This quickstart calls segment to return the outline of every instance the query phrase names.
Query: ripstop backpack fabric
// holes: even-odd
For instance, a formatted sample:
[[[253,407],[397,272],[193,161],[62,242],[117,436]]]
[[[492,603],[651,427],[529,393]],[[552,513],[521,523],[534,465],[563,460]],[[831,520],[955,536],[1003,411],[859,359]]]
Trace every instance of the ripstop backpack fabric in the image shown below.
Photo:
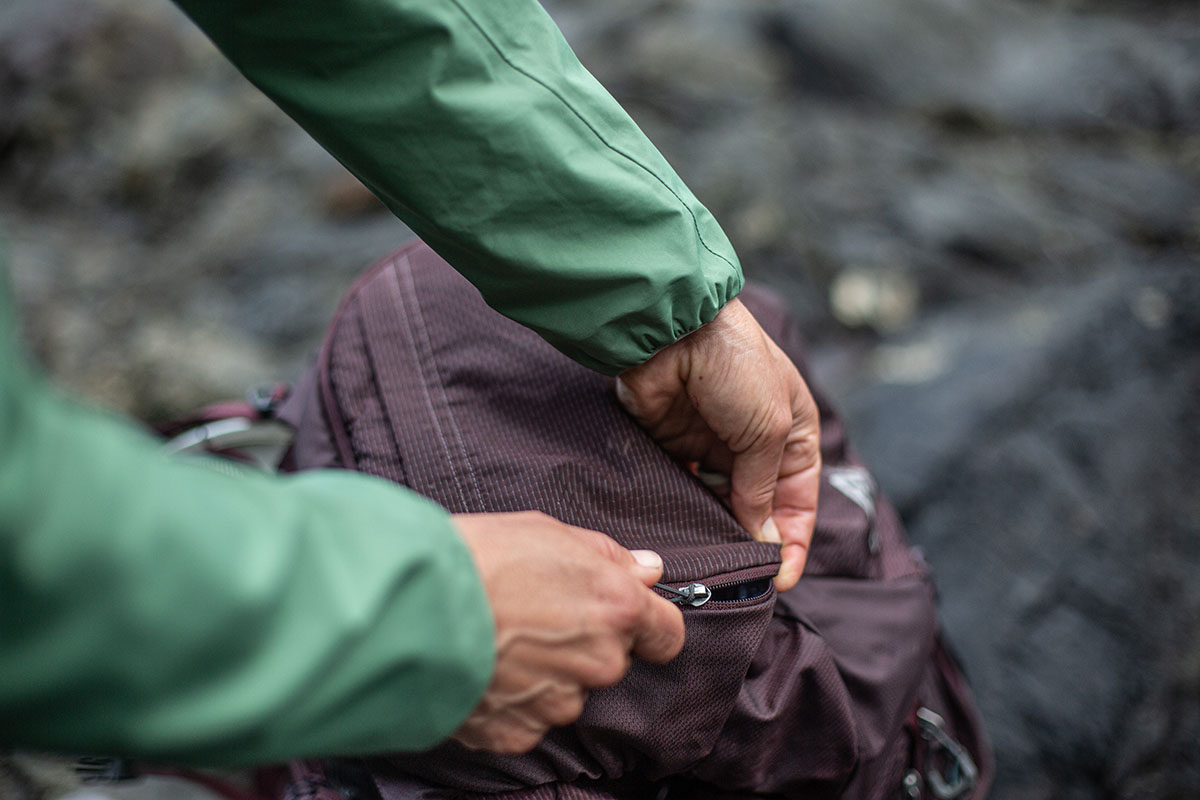
[[[842,424],[819,392],[823,460],[818,520],[805,574],[795,589],[778,595],[769,580],[778,568],[778,546],[755,542],[693,474],[669,457],[622,411],[611,381],[570,361],[528,330],[491,311],[474,288],[425,245],[417,241],[376,263],[351,290],[334,319],[317,363],[280,414],[298,429],[289,468],[340,467],[370,473],[405,485],[455,512],[542,511],[571,524],[605,532],[629,548],[653,548],[664,557],[664,583],[705,600],[682,606],[687,636],[683,652],[666,666],[637,662],[620,684],[592,693],[577,724],[553,730],[532,753],[510,757],[469,750],[451,741],[427,752],[372,758],[360,764],[381,798],[721,798],[981,798],[993,774],[991,754],[966,681],[939,634],[930,570],[905,540],[897,515],[848,446]],[[802,339],[778,300],[750,286],[741,298],[766,330],[803,371]],[[323,762],[294,766],[298,787],[322,786]]]

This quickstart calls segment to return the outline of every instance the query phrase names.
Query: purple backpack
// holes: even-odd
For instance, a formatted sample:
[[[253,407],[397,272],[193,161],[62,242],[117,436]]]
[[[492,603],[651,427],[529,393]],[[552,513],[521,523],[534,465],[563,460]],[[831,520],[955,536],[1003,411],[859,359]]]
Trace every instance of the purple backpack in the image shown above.
[[[688,640],[681,655],[665,667],[639,661],[618,685],[592,693],[577,724],[553,730],[533,752],[515,757],[472,751],[451,742],[423,752],[365,759],[295,763],[288,793],[291,797],[469,798],[498,795],[508,798],[936,798],[984,798],[993,772],[991,753],[965,678],[939,633],[931,571],[906,541],[896,513],[850,448],[838,417],[818,392],[824,463],[817,525],[805,574],[795,589],[778,595],[769,580],[778,567],[778,547],[752,541],[723,505],[688,470],[665,454],[618,406],[611,381],[568,360],[531,332],[487,308],[477,291],[425,245],[417,241],[374,265],[349,292],[330,328],[318,361],[279,413],[298,433],[284,468],[340,467],[370,473],[405,485],[456,513],[540,510],[573,525],[604,531],[629,548],[652,548],[664,556],[666,585],[696,594],[683,608]],[[742,300],[803,373],[803,346],[796,326],[775,297],[751,287]]]

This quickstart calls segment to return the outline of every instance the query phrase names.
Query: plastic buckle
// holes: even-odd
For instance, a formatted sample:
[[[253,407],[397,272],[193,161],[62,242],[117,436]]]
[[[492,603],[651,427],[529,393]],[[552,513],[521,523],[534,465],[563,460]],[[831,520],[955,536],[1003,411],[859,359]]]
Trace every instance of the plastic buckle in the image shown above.
[[[974,788],[978,779],[978,771],[975,763],[964,747],[946,733],[944,718],[927,708],[922,707],[917,710],[916,715],[921,735],[931,746],[925,774],[928,790],[939,800],[955,800]],[[943,770],[936,766],[936,756],[940,751],[947,765]]]
[[[289,388],[286,384],[263,385],[255,386],[247,392],[247,402],[265,419],[273,418],[275,413],[288,394]]]

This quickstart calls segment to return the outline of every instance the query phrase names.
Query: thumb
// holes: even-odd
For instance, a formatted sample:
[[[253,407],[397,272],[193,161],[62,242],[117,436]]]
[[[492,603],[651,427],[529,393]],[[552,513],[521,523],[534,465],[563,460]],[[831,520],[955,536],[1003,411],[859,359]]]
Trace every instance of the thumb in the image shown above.
[[[629,552],[634,562],[630,569],[631,573],[645,585],[650,586],[659,581],[663,573],[663,563],[661,557],[656,552],[648,550],[633,550]]]

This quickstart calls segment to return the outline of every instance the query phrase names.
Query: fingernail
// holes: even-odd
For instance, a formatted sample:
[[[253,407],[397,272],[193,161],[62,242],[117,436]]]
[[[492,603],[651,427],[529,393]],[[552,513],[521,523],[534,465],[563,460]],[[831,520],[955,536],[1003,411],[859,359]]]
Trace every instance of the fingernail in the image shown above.
[[[656,552],[648,550],[633,550],[631,553],[636,562],[640,565],[648,568],[661,569],[663,565],[661,557]]]
[[[698,469],[695,474],[700,481],[711,489],[720,489],[728,487],[730,483],[730,477],[723,473],[701,469]]]
[[[769,517],[763,525],[761,532],[762,540],[768,542],[777,543],[781,543],[781,536],[777,526],[773,518]]]

